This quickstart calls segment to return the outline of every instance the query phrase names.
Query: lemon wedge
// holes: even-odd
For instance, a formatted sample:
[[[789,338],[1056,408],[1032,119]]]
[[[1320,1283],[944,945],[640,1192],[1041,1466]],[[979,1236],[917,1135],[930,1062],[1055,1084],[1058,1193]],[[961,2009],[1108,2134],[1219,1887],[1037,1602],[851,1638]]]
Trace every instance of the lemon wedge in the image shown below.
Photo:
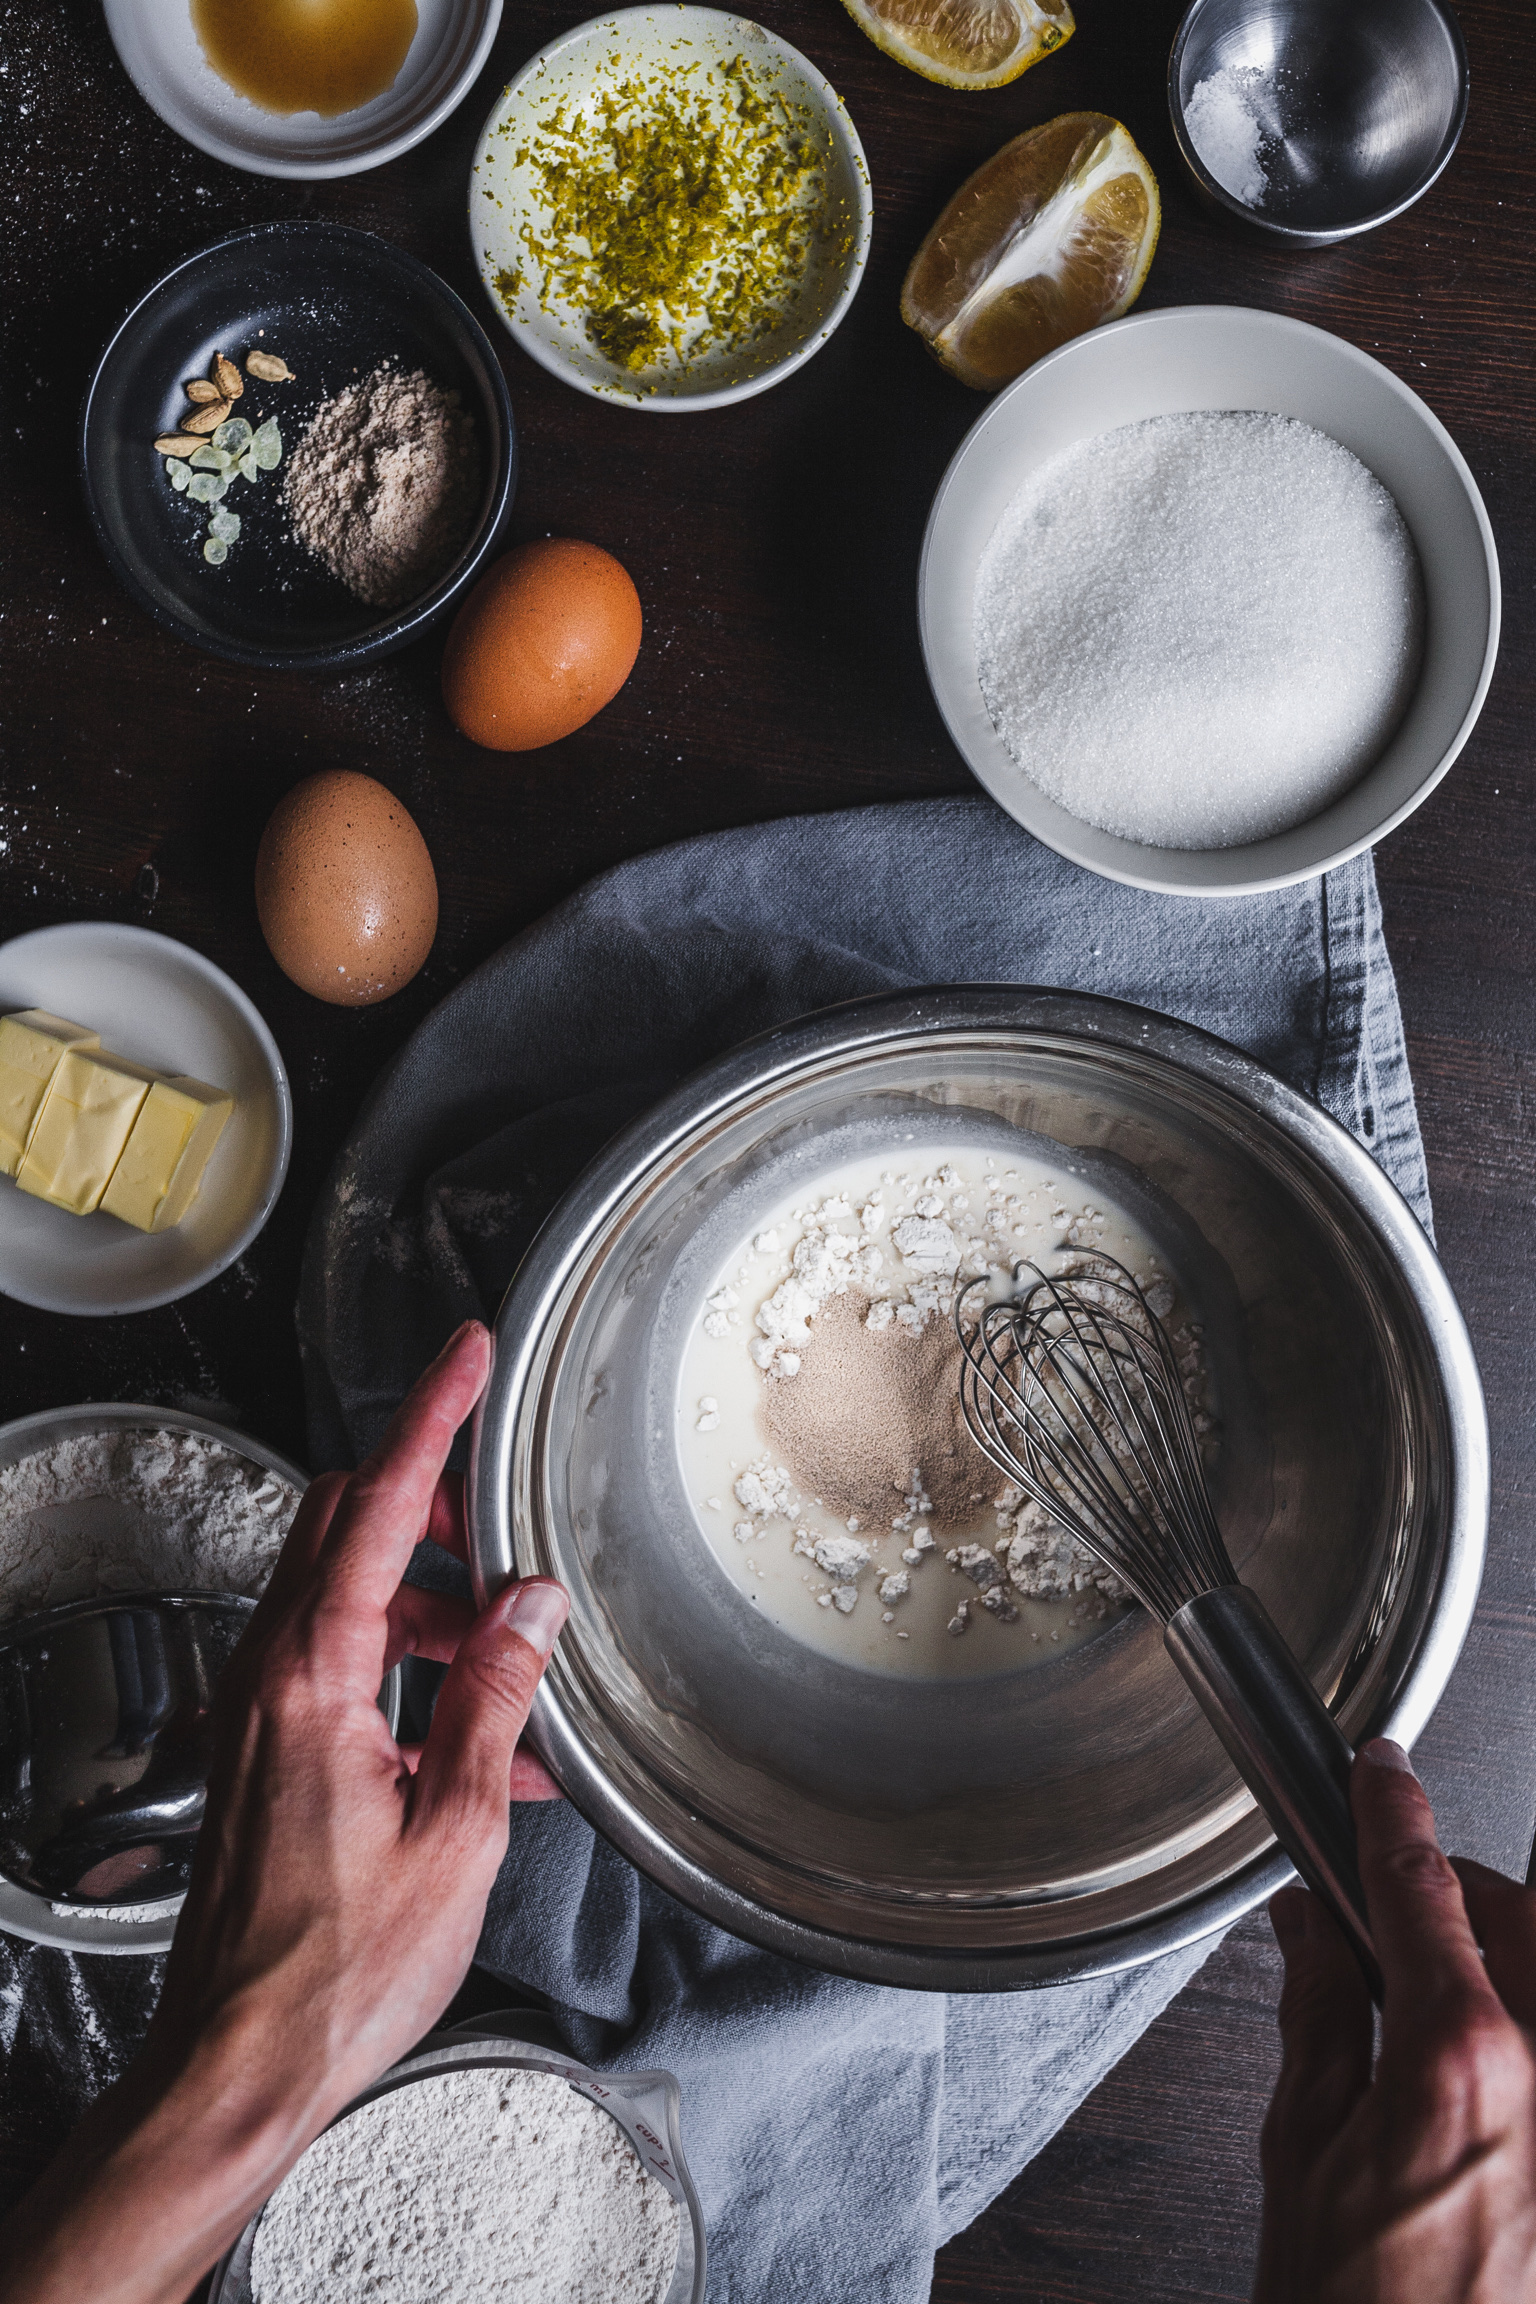
[[[880,49],[922,76],[954,89],[991,89],[1008,83],[1069,40],[1076,25],[1068,0],[844,0],[851,16]]]
[[[1129,310],[1144,284],[1160,231],[1160,202],[1155,176],[1125,127],[1106,115],[1076,111],[1015,137],[971,176],[952,198],[918,249],[902,286],[901,315],[951,373],[977,390],[995,391],[1057,345]]]

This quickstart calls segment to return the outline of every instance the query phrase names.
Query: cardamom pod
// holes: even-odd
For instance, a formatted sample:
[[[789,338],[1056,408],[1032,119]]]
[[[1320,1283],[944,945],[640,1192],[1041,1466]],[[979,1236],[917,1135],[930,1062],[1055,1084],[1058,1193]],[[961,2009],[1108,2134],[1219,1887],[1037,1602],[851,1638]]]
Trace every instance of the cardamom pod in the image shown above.
[[[186,387],[187,397],[194,402],[204,404],[227,397],[217,384],[202,378],[191,381]]]
[[[161,435],[154,442],[154,449],[164,456],[176,458],[188,458],[203,444],[197,436],[183,433]]]
[[[219,397],[209,403],[198,407],[195,413],[185,418],[182,427],[185,432],[195,434],[212,434],[229,415],[231,404],[228,398]]]
[[[216,353],[212,362],[212,376],[221,396],[232,400],[242,396],[244,388],[243,381],[235,364],[220,353]]]
[[[296,380],[284,360],[272,353],[255,349],[246,356],[246,372],[262,381]]]

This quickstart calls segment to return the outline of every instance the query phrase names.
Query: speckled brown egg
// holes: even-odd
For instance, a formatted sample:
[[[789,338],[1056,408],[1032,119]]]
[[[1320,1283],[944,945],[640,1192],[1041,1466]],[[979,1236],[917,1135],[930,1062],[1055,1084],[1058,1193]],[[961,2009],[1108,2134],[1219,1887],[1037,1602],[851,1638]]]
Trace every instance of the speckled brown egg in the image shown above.
[[[469,594],[451,629],[443,663],[443,693],[448,712],[462,733],[481,746],[504,751],[535,750],[574,732],[608,704],[628,677],[638,654],[643,616],[634,583],[620,563],[600,547],[571,539],[551,538],[517,547],[495,563]]]
[[[322,1000],[342,1005],[368,1005],[387,998],[411,980],[427,958],[437,926],[438,896],[433,864],[421,833],[407,810],[381,783],[359,772],[324,771],[300,782],[277,804],[262,837],[256,862],[255,889],[260,926],[276,962],[294,983]]]

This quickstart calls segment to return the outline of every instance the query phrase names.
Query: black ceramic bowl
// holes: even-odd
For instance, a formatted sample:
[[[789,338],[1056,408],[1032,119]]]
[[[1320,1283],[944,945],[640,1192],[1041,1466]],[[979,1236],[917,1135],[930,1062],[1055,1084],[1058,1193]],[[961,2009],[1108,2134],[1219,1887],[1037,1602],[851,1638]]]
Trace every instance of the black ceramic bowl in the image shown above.
[[[108,561],[128,592],[168,630],[228,660],[277,669],[318,669],[357,665],[406,644],[448,612],[491,555],[508,516],[516,478],[515,428],[506,384],[487,334],[458,296],[421,262],[372,234],[326,222],[266,224],[225,238],[183,261],[129,312],[106,348],[86,397],[81,432],[82,477],[89,509]],[[189,412],[184,387],[221,351],[242,368],[251,348],[268,348],[286,360],[297,381],[263,384],[248,376],[234,413],[251,421],[277,416],[286,459],[317,408],[345,384],[387,360],[456,391],[474,419],[482,454],[480,508],[458,557],[421,596],[388,611],[361,602],[294,538],[280,495],[283,468],[231,486],[225,507],[240,514],[242,529],[221,566],[202,556],[210,508],[174,491],[152,442]]]

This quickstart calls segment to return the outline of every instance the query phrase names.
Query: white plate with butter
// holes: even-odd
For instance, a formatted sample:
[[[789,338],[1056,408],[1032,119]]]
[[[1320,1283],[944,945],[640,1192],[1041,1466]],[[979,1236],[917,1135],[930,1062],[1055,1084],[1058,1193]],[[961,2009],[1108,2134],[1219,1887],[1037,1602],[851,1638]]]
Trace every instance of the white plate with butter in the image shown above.
[[[66,924],[26,934],[0,946],[0,1017],[38,1008],[99,1035],[100,1047],[133,1068],[209,1084],[233,1097],[233,1109],[215,1142],[195,1197],[175,1227],[148,1232],[103,1211],[77,1216],[0,1178],[0,1292],[49,1311],[97,1316],[151,1309],[185,1296],[230,1266],[264,1227],[283,1185],[291,1150],[292,1110],[287,1076],[274,1039],[254,1005],[219,968],[188,946],[139,927],[100,922]]]

